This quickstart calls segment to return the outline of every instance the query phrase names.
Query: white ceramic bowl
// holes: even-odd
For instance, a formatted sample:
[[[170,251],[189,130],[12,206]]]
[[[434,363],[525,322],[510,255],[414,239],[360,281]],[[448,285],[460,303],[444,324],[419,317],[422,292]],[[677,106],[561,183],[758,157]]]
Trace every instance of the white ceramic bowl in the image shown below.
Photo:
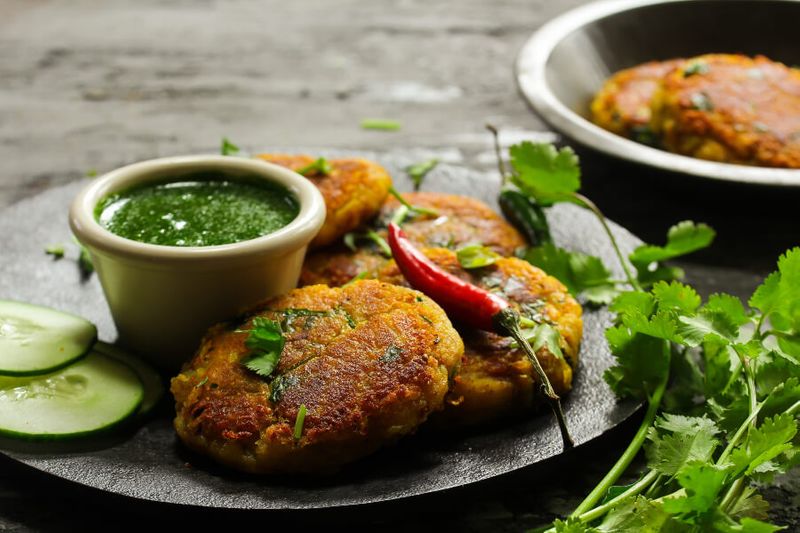
[[[94,180],[78,194],[71,206],[69,217],[70,227],[77,238],[89,251],[119,333],[119,343],[129,348],[162,369],[175,370],[197,350],[200,339],[209,326],[234,317],[248,307],[268,297],[284,293],[296,286],[308,244],[320,230],[325,218],[325,203],[317,188],[304,177],[283,167],[261,161],[235,157],[213,156],[188,156],[150,160],[119,168]],[[224,179],[261,179],[284,186],[298,199],[300,208],[296,218],[278,231],[258,238],[225,245],[201,247],[184,247],[147,244],[120,237],[103,228],[95,219],[96,205],[108,195],[147,183],[174,180],[197,173],[219,172]]]

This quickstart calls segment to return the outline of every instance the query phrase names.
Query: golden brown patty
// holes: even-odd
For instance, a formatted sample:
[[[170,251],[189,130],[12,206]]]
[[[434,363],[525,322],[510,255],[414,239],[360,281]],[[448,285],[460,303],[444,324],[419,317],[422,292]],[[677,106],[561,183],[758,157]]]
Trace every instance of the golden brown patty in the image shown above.
[[[566,359],[560,358],[543,348],[536,353],[557,394],[563,395],[571,389],[573,370],[577,366],[579,346],[582,333],[582,308],[559,281],[526,262],[516,258],[501,258],[494,265],[469,271],[461,267],[454,252],[442,249],[427,249],[423,252],[439,266],[462,279],[486,289],[500,293],[523,315],[535,321],[552,324],[561,334],[561,349]],[[446,423],[463,424],[475,424],[489,421],[529,410],[538,403],[539,397],[536,377],[530,362],[522,351],[511,347],[512,339],[491,333],[479,331],[464,325],[455,324],[465,343],[464,359],[446,400],[446,407],[441,416]],[[407,284],[392,260],[378,274],[380,280],[403,285]]]
[[[712,54],[694,58],[665,77],[663,88],[663,131],[665,147],[672,151],[708,160],[775,167],[800,168],[800,71],[762,57],[750,58],[740,55]]]
[[[238,323],[217,325],[208,332],[194,358],[172,382],[171,389],[176,401],[175,430],[186,445],[232,467],[255,473],[331,471],[413,431],[433,412],[442,408],[450,375],[458,368],[464,345],[441,308],[419,292],[375,281],[361,281],[340,289],[317,285],[296,290],[270,301]],[[241,363],[251,355],[244,343],[251,325],[257,315],[281,322],[286,342],[277,368],[271,379],[260,378]],[[300,440],[294,438],[294,428],[301,404],[307,409]]]
[[[403,198],[412,205],[435,210],[439,217],[419,216],[403,224],[403,230],[411,241],[418,246],[457,249],[467,244],[481,244],[504,256],[512,256],[517,248],[524,247],[527,243],[519,232],[486,204],[476,199],[467,196],[430,192],[412,192],[403,194]],[[401,205],[395,197],[388,197],[380,211],[380,220],[387,226],[395,211]]]
[[[325,201],[327,211],[325,223],[319,233],[311,243],[312,248],[333,244],[346,233],[370,221],[378,212],[388,193],[392,179],[383,167],[374,162],[359,158],[329,159],[328,161],[333,169],[329,175],[311,175],[307,176],[319,189]],[[314,162],[316,158],[308,155],[266,154],[258,154],[258,158],[298,171]]]
[[[420,247],[440,247],[457,249],[467,244],[480,243],[503,255],[512,255],[516,249],[525,246],[526,242],[520,233],[483,202],[466,196],[430,192],[404,193],[403,197],[412,205],[436,210],[438,217],[422,215],[409,219],[403,224],[403,229],[414,244]],[[354,252],[342,246],[328,250],[320,250],[308,255],[301,274],[300,284],[305,285],[321,283],[339,287],[363,271],[370,275],[387,260],[375,246],[363,240],[358,243],[361,247]],[[386,231],[377,227],[386,226],[401,204],[394,198],[390,196],[383,205],[376,227],[378,233],[385,239]]]
[[[657,140],[654,136],[659,126],[654,122],[658,115],[653,108],[659,106],[656,97],[659,93],[663,79],[668,73],[684,63],[683,58],[674,60],[650,62],[618,72],[608,79],[591,104],[592,117],[594,122],[605,129],[617,134],[648,144],[656,144]]]

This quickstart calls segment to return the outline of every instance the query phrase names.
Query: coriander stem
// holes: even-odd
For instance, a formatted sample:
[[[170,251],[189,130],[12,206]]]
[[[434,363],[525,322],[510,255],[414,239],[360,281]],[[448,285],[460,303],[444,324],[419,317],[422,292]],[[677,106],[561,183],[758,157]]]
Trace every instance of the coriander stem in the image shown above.
[[[486,128],[493,134],[494,147],[499,171],[501,179],[501,186],[505,186],[508,181],[508,177],[502,155],[502,153],[499,141],[499,132],[496,127],[490,124],[486,124]]]
[[[666,388],[668,373],[655,390],[648,402],[648,408],[637,432],[629,445],[615,464],[601,481],[573,512],[569,517],[578,517],[592,509],[604,496],[610,488],[627,469],[641,448],[646,438],[647,433],[654,421]],[[669,355],[670,343],[664,341],[664,349]]]
[[[716,462],[717,465],[724,463],[730,453],[741,438],[752,422],[758,415],[764,403],[760,403],[757,407],[740,426],[734,435],[730,440],[720,456]]]
[[[610,239],[612,245],[627,279],[628,283],[637,291],[642,291],[642,288],[636,279],[632,274],[628,265],[620,250],[616,239],[607,223],[606,218],[594,202],[587,197],[579,193],[573,193],[575,198],[596,215]]]
[[[588,523],[601,517],[618,505],[632,496],[639,494],[659,477],[659,473],[651,469],[645,476],[625,491],[607,502],[577,517],[581,522]]]

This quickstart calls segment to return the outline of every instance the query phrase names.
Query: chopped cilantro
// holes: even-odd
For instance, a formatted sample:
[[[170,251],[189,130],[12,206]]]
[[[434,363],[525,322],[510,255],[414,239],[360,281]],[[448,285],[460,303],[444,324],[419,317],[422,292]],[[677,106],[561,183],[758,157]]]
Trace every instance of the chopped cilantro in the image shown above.
[[[53,256],[54,259],[60,259],[64,257],[65,251],[63,245],[48,245],[45,249],[45,254]]]
[[[471,244],[461,248],[456,252],[458,261],[461,266],[466,269],[475,269],[489,266],[495,263],[501,256],[489,248],[478,244]]]
[[[82,276],[88,277],[95,271],[94,266],[91,257],[90,253],[86,247],[79,243],[78,266]]]
[[[693,109],[701,111],[705,111],[709,112],[714,110],[714,106],[710,98],[707,94],[702,92],[693,93],[690,98],[690,102]]]
[[[426,175],[438,165],[439,160],[435,158],[409,166],[405,169],[414,184],[414,191],[419,190]]]
[[[391,249],[385,239],[379,234],[373,230],[370,229],[363,233],[350,232],[344,235],[343,242],[347,248],[354,252],[358,252],[357,240],[367,240],[374,244],[383,255],[388,258],[392,257]]]
[[[250,356],[242,362],[250,370],[262,377],[269,377],[277,367],[285,342],[280,323],[274,321],[264,317],[254,317],[250,330],[236,330],[249,333],[244,343],[250,350]]]
[[[708,73],[709,67],[707,63],[703,61],[696,60],[691,62],[684,70],[683,74],[684,78],[687,78],[696,75],[700,75]]]
[[[303,176],[320,175],[328,175],[332,173],[333,167],[325,158],[322,157],[296,171]]]
[[[361,271],[355,276],[343,285],[342,287],[345,287],[350,285],[360,280],[367,279],[371,276],[370,275],[369,271]]]
[[[410,204],[392,185],[389,189],[389,193],[397,199],[403,207],[407,208],[410,212],[434,217],[438,217],[438,213],[436,210]]]
[[[401,123],[395,120],[387,119],[368,118],[361,121],[361,128],[369,130],[396,131],[401,129]]]
[[[239,147],[231,142],[227,139],[229,138],[223,137],[221,143],[220,153],[224,156],[230,156],[238,154],[240,151]]]
[[[298,410],[295,422],[294,429],[294,436],[295,440],[299,440],[301,438],[304,426],[304,421],[307,413],[307,409],[305,404],[301,404]]]

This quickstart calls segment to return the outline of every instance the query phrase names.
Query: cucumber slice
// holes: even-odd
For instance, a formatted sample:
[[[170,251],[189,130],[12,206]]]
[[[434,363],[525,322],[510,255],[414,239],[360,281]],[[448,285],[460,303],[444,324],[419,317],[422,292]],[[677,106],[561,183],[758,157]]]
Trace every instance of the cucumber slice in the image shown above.
[[[65,368],[46,375],[27,377],[0,377],[0,434],[36,440],[50,440],[84,436],[109,429],[121,423],[137,412],[143,397],[143,386],[135,372],[123,363],[92,350],[85,358]]]
[[[24,376],[48,373],[65,366],[85,355],[96,339],[97,331],[95,325],[83,318],[45,307],[20,302],[0,300],[0,375]]]
[[[99,341],[94,345],[93,350],[115,359],[128,365],[138,376],[144,387],[144,393],[142,402],[137,413],[139,417],[149,414],[162,398],[165,390],[164,383],[159,373],[151,366],[140,358],[122,350],[114,345]]]

